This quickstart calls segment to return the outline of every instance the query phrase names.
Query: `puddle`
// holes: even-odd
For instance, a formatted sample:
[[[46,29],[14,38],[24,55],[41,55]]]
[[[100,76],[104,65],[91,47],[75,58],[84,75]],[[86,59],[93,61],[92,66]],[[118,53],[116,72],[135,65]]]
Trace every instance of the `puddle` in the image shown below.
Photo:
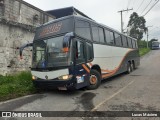
[[[90,110],[94,108],[93,99],[96,95],[95,93],[90,92],[86,92],[81,95],[76,103],[77,104],[81,104],[84,110]],[[79,105],[78,107],[80,107]]]

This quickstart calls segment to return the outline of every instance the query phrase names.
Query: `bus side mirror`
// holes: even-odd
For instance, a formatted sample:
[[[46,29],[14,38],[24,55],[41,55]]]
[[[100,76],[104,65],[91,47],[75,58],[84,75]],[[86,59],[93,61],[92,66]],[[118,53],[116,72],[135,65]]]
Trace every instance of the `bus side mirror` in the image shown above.
[[[17,48],[18,50],[19,48],[20,59],[23,59],[22,55],[24,48],[28,47],[33,46],[33,43],[29,43],[27,44],[26,44],[22,46]]]
[[[68,52],[69,50],[71,40],[74,36],[74,33],[72,31],[71,33],[67,33],[64,37],[63,42],[63,52]]]

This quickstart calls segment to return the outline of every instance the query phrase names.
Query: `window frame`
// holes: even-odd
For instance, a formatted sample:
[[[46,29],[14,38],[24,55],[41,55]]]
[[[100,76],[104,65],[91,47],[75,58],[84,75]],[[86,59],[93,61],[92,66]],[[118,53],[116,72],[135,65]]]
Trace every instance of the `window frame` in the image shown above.
[[[108,29],[104,29],[104,34],[105,34],[105,41],[107,45],[110,45],[110,46],[115,46],[115,37],[114,37],[114,32]],[[106,31],[108,31],[109,32],[110,38],[111,38],[111,33],[113,36],[112,36],[113,37],[113,44],[110,44],[109,42],[108,43],[106,37],[108,36],[106,35]],[[111,39],[110,40],[111,40]]]
[[[101,44],[105,44],[106,42],[105,37],[104,28],[103,28],[99,26],[98,27],[98,31],[99,35],[98,33],[99,37],[99,43]],[[100,34],[100,28],[102,30],[103,36],[103,43],[101,40],[102,35],[101,37]]]
[[[136,44],[134,39],[132,39],[132,46],[135,50],[136,47]]]
[[[133,48],[132,41],[132,39],[128,37],[128,48]],[[131,47],[130,45],[131,42]],[[129,42],[130,40],[130,44]]]
[[[86,56],[85,49],[86,49],[85,45],[85,41],[84,41],[79,38],[75,38],[73,43],[75,44],[73,46],[75,47],[75,51],[73,48],[74,52],[74,55],[73,53],[74,60],[77,66],[78,65],[86,62]],[[78,60],[79,58],[77,60],[76,56],[77,52],[76,54],[77,45],[76,47],[77,42],[81,42],[83,45],[83,53],[84,59],[80,60]]]
[[[91,25],[91,29],[92,41],[96,43],[97,43],[101,44],[100,43],[99,30],[99,26],[96,24],[92,23]],[[97,29],[98,30],[97,34],[98,33],[96,37],[99,39],[97,40],[99,41],[95,40],[94,41],[93,29],[94,25]],[[97,37],[97,36],[98,36],[99,37]]]
[[[123,46],[122,47],[128,48],[128,37],[124,35],[120,36],[122,37],[122,40]],[[127,46],[124,46],[124,39],[123,38],[125,38],[125,40],[126,44],[125,45]]]
[[[74,30],[76,34],[76,35],[84,39],[86,39],[92,41],[92,36],[91,23],[88,21],[80,19],[75,19],[75,21],[74,25],[75,23],[74,27],[75,25]],[[77,34],[76,29],[76,25],[77,21],[80,21],[85,22],[89,24],[89,28],[90,38],[87,38],[81,35]]]
[[[119,47],[123,47],[122,38],[121,34],[120,34],[116,32],[114,32],[114,34],[115,46]],[[117,45],[116,40],[115,34],[116,36],[116,34],[120,36],[120,39],[121,45]]]
[[[90,62],[93,61],[94,57],[94,53],[93,44],[90,42],[86,41],[85,43],[85,47],[86,53],[85,51],[86,55],[86,62]],[[89,59],[88,58],[88,52],[87,47],[87,43],[91,44],[92,50],[91,57],[93,58]]]

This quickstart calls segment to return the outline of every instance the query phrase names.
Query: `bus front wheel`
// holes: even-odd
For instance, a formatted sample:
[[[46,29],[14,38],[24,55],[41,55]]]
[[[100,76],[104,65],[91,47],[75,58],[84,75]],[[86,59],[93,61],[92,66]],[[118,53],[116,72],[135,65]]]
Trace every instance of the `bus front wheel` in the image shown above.
[[[90,71],[89,85],[88,87],[87,85],[87,89],[91,90],[96,89],[98,88],[101,82],[101,77],[100,73],[96,70],[95,71],[94,69]]]

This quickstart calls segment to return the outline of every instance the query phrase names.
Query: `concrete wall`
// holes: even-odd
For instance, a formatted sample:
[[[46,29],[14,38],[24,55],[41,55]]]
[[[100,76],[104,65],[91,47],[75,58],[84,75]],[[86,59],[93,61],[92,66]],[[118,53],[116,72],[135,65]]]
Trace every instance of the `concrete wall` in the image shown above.
[[[29,70],[29,67],[31,67],[31,57],[32,55],[31,48],[27,48],[23,53],[23,59],[21,60],[19,56],[19,50],[17,50],[17,48],[26,43],[32,42],[34,37],[34,34],[36,26],[40,26],[39,25],[54,19],[54,17],[35,7],[21,0],[0,0],[0,74],[4,75],[9,74],[16,73],[14,72],[25,70]]]
[[[5,0],[4,3],[4,15],[5,19],[10,20],[12,21],[21,23],[29,25],[37,26],[41,24],[45,23],[51,20],[53,20],[54,17],[39,9],[21,0]]]
[[[14,73],[18,71],[25,70],[29,69],[29,68],[31,65],[31,56],[32,54],[30,50],[31,50],[31,48],[27,48],[24,52],[23,54],[24,56],[22,60],[20,59],[19,54],[19,50],[17,50],[17,48],[25,43],[32,42],[34,36],[34,32],[31,32],[27,30],[23,29],[19,27],[16,27],[12,25],[9,25],[0,23],[0,74],[4,75],[8,73]]]

